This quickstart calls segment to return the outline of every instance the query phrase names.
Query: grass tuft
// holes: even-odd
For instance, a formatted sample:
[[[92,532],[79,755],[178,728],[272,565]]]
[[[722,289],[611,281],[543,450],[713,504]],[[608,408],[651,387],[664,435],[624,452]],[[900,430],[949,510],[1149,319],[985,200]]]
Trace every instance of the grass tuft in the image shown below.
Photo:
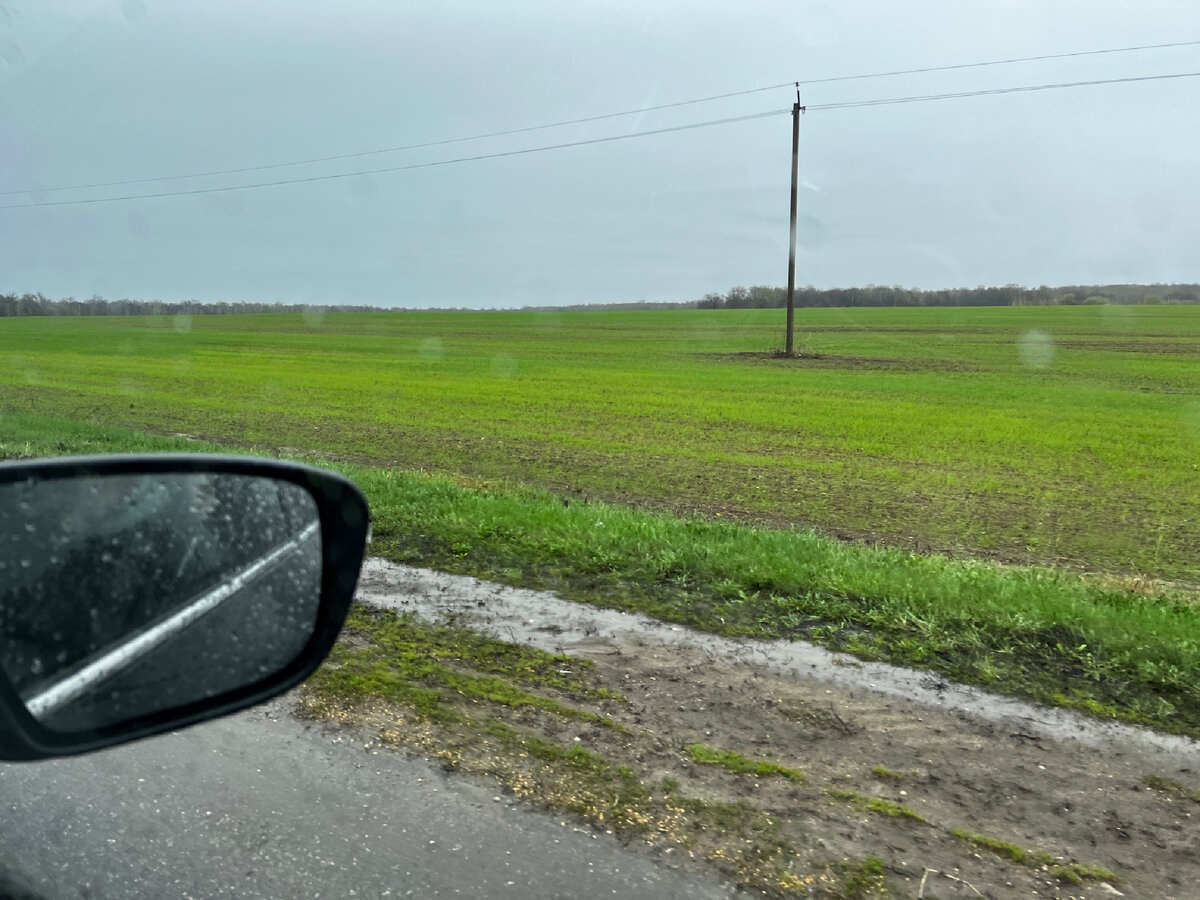
[[[771,775],[779,775],[798,783],[802,783],[806,780],[802,772],[770,761],[750,759],[732,751],[716,749],[700,743],[694,743],[687,746],[685,750],[695,762],[720,766],[736,774],[749,774],[759,777]]]
[[[848,803],[859,808],[892,818],[905,818],[922,823],[926,821],[922,816],[909,808],[886,799],[868,796],[850,790],[831,788],[826,788],[825,793],[833,799]]]
[[[1152,789],[1172,797],[1177,797],[1200,805],[1200,792],[1190,787],[1172,779],[1152,775],[1143,778],[1142,783]]]

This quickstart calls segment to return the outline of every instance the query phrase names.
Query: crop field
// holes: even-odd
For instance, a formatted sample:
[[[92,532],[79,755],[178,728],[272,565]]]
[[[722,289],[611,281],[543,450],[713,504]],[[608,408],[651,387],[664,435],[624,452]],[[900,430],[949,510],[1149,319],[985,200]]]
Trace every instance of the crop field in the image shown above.
[[[847,653],[931,670],[951,680],[1185,734],[1200,735],[1200,538],[1195,511],[1200,505],[1200,307],[801,310],[801,345],[817,355],[796,361],[771,357],[780,317],[777,311],[286,315],[195,318],[9,319],[0,324],[0,458],[68,453],[224,449],[291,456],[337,468],[356,480],[370,501],[376,534],[370,553],[401,562],[527,586],[725,634],[804,638]]]
[[[229,445],[455,475],[469,483],[511,482],[554,491],[568,501],[596,499],[696,516],[807,528],[877,544],[1195,584],[1200,571],[1200,307],[1167,305],[1046,308],[828,309],[797,311],[797,345],[815,359],[772,359],[767,351],[782,344],[781,310],[351,314],[7,319],[0,324],[0,411],[34,413],[159,433],[195,436]]]

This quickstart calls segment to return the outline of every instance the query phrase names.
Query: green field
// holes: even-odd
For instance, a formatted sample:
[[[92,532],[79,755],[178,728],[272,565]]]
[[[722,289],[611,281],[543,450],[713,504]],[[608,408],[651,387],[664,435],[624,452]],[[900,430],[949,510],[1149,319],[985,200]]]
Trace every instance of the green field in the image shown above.
[[[504,480],[545,488],[571,499],[595,498],[676,512],[798,526],[889,545],[1195,583],[1200,570],[1200,307],[1167,305],[1046,308],[826,309],[798,312],[798,343],[821,358],[790,362],[761,355],[781,343],[781,311],[548,312],[8,319],[0,323],[0,410],[34,412],[155,432],[194,435],[229,444],[452,474],[477,482]]]
[[[1200,604],[1196,604],[1197,394],[1200,307],[804,312],[805,342],[824,356],[796,361],[768,357],[778,316],[769,313],[431,314],[171,319],[18,320],[2,323],[0,458],[64,453],[234,449],[304,458],[344,471],[367,493],[375,527],[373,555],[528,586],[726,634],[804,638],[838,650],[915,667],[1015,695],[1200,737]],[[954,547],[963,556],[1072,561],[1088,575],[922,552],[930,546]],[[890,547],[836,541],[819,532],[870,537]]]

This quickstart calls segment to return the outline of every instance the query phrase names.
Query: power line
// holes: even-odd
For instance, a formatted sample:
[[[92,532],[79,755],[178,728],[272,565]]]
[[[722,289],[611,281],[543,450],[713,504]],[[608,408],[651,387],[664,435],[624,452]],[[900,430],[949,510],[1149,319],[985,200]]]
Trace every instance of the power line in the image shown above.
[[[1200,72],[1186,72],[1143,76],[1138,76],[1045,84],[993,89],[983,89],[959,92],[854,101],[848,101],[805,106],[808,111],[816,111],[866,107],[1006,94],[1022,93],[1079,87],[1187,78],[1200,76]]]
[[[132,200],[195,195],[326,181],[362,175],[371,175],[442,166],[604,143],[746,121],[792,112],[789,108],[644,131],[485,154],[353,172],[338,173],[233,186],[205,188],[111,197],[41,202],[37,203],[2,205],[0,210],[53,206],[64,206]]]
[[[362,175],[373,175],[466,163],[612,142],[748,121],[792,112],[786,108],[750,114],[656,129],[540,146],[353,172],[347,172],[238,185],[97,198],[0,205],[0,210],[75,205],[207,194],[326,181]],[[1200,71],[1042,84],[978,90],[811,105],[804,107],[807,111],[821,111],[911,103],[1082,87],[1200,77]]]
[[[806,81],[802,79],[799,83],[805,85],[905,75],[957,70],[1029,62],[1139,51],[1200,45],[1200,40],[1185,41],[1135,46],[1078,51],[1010,58],[970,63],[956,64],[888,71],[861,75],[836,76]],[[789,86],[795,82],[788,82],[778,87]]]
[[[125,186],[164,181],[248,173],[328,162],[341,161],[516,135],[555,128],[594,122],[756,94],[793,86],[822,84],[1016,64],[1020,63],[1183,47],[1200,45],[1200,40],[1185,41],[1068,52],[877,72],[796,80],[726,93],[555,122],[460,137],[371,150],[253,166],[148,178],[143,178],[35,189],[43,193]],[[0,196],[29,193],[34,189],[0,191]]]

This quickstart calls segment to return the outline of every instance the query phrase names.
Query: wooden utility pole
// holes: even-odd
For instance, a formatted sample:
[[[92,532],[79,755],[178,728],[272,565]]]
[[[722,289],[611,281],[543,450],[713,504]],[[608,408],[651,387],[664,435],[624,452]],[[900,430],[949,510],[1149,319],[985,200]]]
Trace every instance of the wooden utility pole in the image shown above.
[[[805,108],[800,102],[799,86],[797,82],[797,100],[793,107],[790,209],[790,231],[786,318],[786,343],[785,354],[790,357],[794,352],[794,311],[795,265],[797,234],[797,194],[799,123],[801,114]]]

